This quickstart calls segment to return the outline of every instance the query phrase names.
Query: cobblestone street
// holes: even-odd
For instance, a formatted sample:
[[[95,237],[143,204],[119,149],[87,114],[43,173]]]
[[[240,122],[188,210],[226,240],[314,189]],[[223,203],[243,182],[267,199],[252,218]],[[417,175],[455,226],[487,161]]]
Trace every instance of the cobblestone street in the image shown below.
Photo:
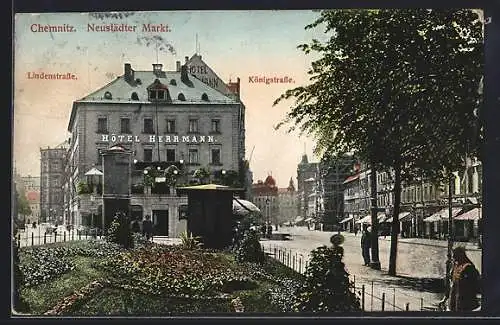
[[[381,310],[381,305],[382,294],[385,293],[385,311],[398,310],[404,310],[409,302],[409,311],[420,310],[435,303],[443,297],[441,293],[443,285],[442,279],[445,274],[445,264],[447,252],[446,241],[411,238],[399,239],[398,244],[397,277],[387,276],[390,247],[390,237],[380,237],[379,247],[381,267],[380,271],[363,266],[360,243],[361,236],[343,232],[345,239],[343,246],[345,251],[344,261],[352,280],[354,280],[358,292],[364,283],[366,295],[365,302],[365,310]],[[263,240],[261,242],[267,252],[273,253],[280,250],[290,252],[293,257],[303,265],[307,262],[310,251],[321,245],[330,245],[329,239],[333,232],[310,231],[303,227],[282,227],[279,232],[291,233],[291,240],[287,241]],[[481,250],[477,249],[475,245],[467,244],[467,254],[475,264],[479,271],[481,271]],[[298,269],[299,262],[295,262],[295,269]],[[371,295],[373,285],[373,301]],[[306,269],[302,265],[302,270]],[[395,303],[396,307],[391,305]]]

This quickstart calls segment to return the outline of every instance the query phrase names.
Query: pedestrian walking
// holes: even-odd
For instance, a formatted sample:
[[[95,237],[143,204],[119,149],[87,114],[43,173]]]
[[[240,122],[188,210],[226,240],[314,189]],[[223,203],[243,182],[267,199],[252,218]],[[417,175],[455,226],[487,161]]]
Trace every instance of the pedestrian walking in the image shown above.
[[[359,230],[357,226],[354,226],[354,232],[355,236],[357,236],[358,230]]]
[[[131,231],[134,233],[140,233],[140,228],[139,221],[136,219],[134,219],[131,223]]]
[[[152,218],[148,215],[146,215],[144,220],[143,221],[143,231],[143,237],[144,235],[149,242],[150,238],[152,241],[152,235],[153,227],[151,219]]]
[[[449,311],[472,311],[476,309],[480,306],[477,296],[481,291],[480,282],[480,276],[477,269],[471,260],[467,257],[465,248],[460,246],[453,249],[453,266],[451,270],[451,279],[450,283],[447,287],[446,293],[444,299],[439,302],[444,305],[447,301]]]
[[[370,265],[371,258],[370,258],[371,238],[371,234],[368,228],[364,224],[361,240],[361,244],[362,254],[364,261],[364,265],[366,266]]]

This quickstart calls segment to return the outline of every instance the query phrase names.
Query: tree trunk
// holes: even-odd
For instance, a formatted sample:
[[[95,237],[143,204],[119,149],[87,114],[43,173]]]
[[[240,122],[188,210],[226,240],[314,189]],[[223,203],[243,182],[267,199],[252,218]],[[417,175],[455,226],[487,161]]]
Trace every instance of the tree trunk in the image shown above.
[[[371,240],[371,262],[370,266],[375,269],[380,270],[381,267],[379,259],[378,230],[378,216],[377,193],[377,179],[376,170],[373,164],[371,165],[370,182],[370,187],[371,209],[371,219],[372,223]]]
[[[399,218],[399,214],[401,198],[401,166],[398,165],[394,167],[395,172],[394,195],[394,206],[392,219],[391,232],[391,241],[390,252],[389,267],[388,274],[392,276],[396,275],[397,248],[398,244],[398,236],[400,231]]]

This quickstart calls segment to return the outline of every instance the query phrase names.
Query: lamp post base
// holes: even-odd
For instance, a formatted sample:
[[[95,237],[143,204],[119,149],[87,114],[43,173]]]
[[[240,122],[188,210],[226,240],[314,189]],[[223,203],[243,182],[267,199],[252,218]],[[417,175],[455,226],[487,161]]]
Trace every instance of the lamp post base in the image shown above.
[[[377,270],[381,270],[381,265],[379,261],[373,261],[370,263],[370,267],[373,269]]]

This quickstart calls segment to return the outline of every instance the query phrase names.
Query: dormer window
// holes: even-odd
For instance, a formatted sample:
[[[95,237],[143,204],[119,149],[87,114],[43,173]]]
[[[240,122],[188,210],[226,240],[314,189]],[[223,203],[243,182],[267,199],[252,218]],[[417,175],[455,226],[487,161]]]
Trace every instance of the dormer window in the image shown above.
[[[165,100],[166,98],[166,93],[165,95],[166,90],[160,89],[153,89],[149,91],[149,96],[150,100]]]
[[[135,92],[134,91],[131,95],[131,99],[134,100],[139,100],[138,94]]]
[[[108,90],[106,93],[105,91],[104,98],[107,99],[112,99],[112,95]]]
[[[202,100],[205,101],[209,101],[208,96],[206,93],[203,93],[201,97]]]

